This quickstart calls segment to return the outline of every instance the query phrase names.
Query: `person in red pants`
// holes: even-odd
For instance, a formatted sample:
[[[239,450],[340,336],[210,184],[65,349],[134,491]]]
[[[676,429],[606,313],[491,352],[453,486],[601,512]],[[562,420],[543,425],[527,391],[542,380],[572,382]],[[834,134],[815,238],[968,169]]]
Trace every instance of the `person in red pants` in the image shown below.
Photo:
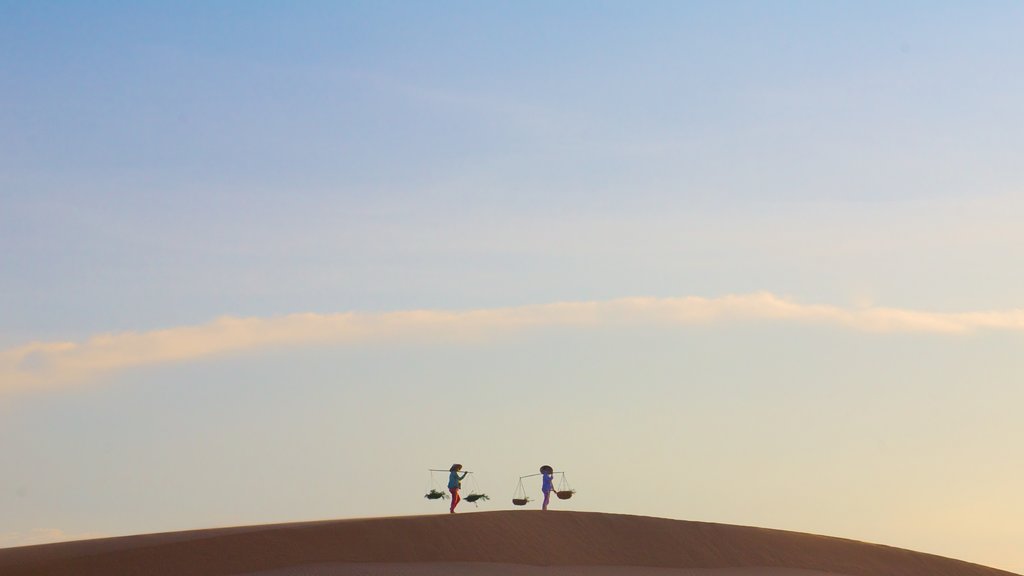
[[[469,472],[463,473],[460,477],[459,472],[464,467],[460,464],[453,464],[450,470],[448,488],[451,494],[451,500],[450,513],[455,513],[455,508],[461,500],[459,493],[461,486],[461,482]]]

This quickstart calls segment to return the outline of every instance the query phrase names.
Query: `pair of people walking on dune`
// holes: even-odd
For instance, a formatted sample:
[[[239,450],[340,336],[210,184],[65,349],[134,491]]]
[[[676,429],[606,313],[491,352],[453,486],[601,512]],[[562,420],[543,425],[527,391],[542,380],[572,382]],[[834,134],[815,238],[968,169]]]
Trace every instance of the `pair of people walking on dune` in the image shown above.
[[[448,489],[451,495],[450,513],[454,513],[457,506],[461,499],[460,495],[461,481],[468,475],[468,471],[461,474],[459,474],[463,467],[461,464],[453,464],[450,470],[448,485]],[[554,472],[552,466],[545,465],[540,468],[540,472],[542,477],[542,491],[544,495],[542,509],[547,511],[550,500],[551,493],[555,491],[553,479]]]

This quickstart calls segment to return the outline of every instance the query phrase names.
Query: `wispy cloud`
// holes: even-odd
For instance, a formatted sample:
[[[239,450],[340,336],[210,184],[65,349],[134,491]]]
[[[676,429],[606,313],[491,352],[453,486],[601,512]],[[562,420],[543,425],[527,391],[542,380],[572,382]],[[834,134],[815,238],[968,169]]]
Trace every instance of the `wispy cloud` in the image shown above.
[[[865,332],[965,334],[980,330],[1024,331],[1024,309],[958,313],[944,313],[869,306],[852,308],[803,304],[767,293],[718,297],[628,298],[605,301],[561,302],[541,305],[462,311],[415,310],[381,313],[299,314],[266,318],[221,318],[206,324],[135,333],[100,334],[79,342],[33,342],[0,352],[0,392],[51,387],[82,382],[126,368],[194,360],[214,356],[277,347],[378,342],[392,342],[405,339],[475,340],[516,331],[548,327],[578,327],[620,325],[693,325],[730,322],[767,321],[828,325]]]
[[[101,533],[89,533],[71,534],[67,533],[62,530],[53,528],[40,528],[22,532],[0,532],[0,548],[16,547],[67,541],[100,538],[109,536]]]

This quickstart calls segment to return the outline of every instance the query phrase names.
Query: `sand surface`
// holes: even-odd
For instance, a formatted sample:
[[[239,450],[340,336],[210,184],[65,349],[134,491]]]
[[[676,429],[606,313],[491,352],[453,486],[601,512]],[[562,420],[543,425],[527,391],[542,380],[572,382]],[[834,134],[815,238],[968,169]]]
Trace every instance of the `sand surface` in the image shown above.
[[[613,514],[529,510],[327,521],[180,532],[0,549],[0,573],[4,576],[43,575],[103,576],[122,575],[169,576],[290,576],[405,574],[411,576],[479,574],[486,576],[545,576],[585,574],[636,576],[813,576],[824,574],[848,576],[1007,576],[1011,573],[937,556],[848,540],[766,529]]]
[[[536,566],[517,564],[471,563],[427,563],[417,564],[365,563],[336,563],[329,564],[281,569],[248,573],[240,576],[474,576],[478,575],[495,576],[845,576],[835,573],[777,568],[688,569],[612,566]]]

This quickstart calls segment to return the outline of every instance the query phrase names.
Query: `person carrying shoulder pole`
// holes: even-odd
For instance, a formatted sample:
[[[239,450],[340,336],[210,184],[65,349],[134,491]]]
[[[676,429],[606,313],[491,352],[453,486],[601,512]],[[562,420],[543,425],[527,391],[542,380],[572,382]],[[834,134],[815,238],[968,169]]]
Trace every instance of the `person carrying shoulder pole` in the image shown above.
[[[553,469],[550,465],[545,465],[540,468],[540,470],[542,477],[542,491],[544,496],[543,501],[542,510],[547,511],[551,494],[554,490],[553,479]]]
[[[455,509],[457,505],[461,500],[459,493],[461,486],[461,482],[468,474],[468,472],[462,473],[460,477],[459,472],[464,467],[460,464],[453,464],[450,470],[448,488],[451,494],[451,500],[450,513],[455,513]]]

